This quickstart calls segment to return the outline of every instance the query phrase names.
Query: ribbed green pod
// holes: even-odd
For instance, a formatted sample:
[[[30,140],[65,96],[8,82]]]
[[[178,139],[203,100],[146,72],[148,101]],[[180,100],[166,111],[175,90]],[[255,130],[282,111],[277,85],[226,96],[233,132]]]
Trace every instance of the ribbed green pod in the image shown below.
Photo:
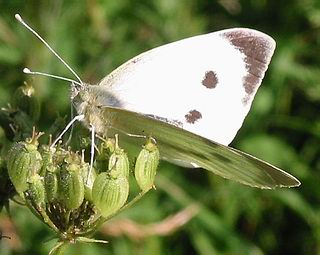
[[[92,199],[94,204],[98,209],[101,212],[102,216],[106,218],[117,212],[125,203],[127,200],[129,192],[129,183],[127,178],[121,176],[117,178],[112,178],[108,173],[104,172],[98,175],[93,185],[92,194]]]
[[[50,202],[54,201],[54,200],[58,199],[58,167],[54,167],[53,165],[48,165],[50,166],[47,166],[44,178],[44,182],[46,194],[47,201]]]
[[[55,148],[52,148],[48,145],[42,145],[41,147],[40,145],[39,151],[42,157],[42,168],[40,174],[40,175],[44,175],[47,170],[48,166],[52,166],[53,164],[53,157],[56,150]]]
[[[33,141],[29,142],[20,142],[13,145],[8,154],[7,164],[8,172],[10,179],[18,193],[22,194],[21,193],[27,190],[28,186],[27,183],[30,177],[36,174],[40,171],[42,163],[42,158],[40,154],[37,149],[39,145]]]
[[[110,175],[111,175],[115,178],[119,176],[122,176],[128,178],[129,176],[130,169],[129,164],[129,160],[127,155],[123,150],[118,148],[112,153],[109,159],[108,168]]]
[[[75,164],[69,164],[62,167],[59,173],[58,185],[59,199],[65,206],[67,209],[71,210],[79,208],[82,203],[84,199],[84,185],[83,180],[79,166]]]
[[[34,204],[40,206],[44,205],[45,199],[45,190],[44,186],[43,179],[40,175],[37,174],[31,177],[28,183],[28,187],[25,193],[26,198]]]
[[[84,184],[84,198],[89,201],[92,201],[92,190],[93,184],[97,176],[95,168],[92,168],[90,172],[90,165],[87,163],[82,163],[81,167],[81,172]]]
[[[30,116],[35,121],[39,119],[40,113],[40,104],[38,98],[34,96],[35,91],[33,86],[26,83],[22,86],[18,87],[14,93],[12,101],[12,106],[14,107],[22,110]]]
[[[160,157],[158,147],[150,141],[148,141],[148,142],[140,152],[137,158],[135,166],[135,178],[141,190],[144,191],[151,189],[154,184],[154,181]]]

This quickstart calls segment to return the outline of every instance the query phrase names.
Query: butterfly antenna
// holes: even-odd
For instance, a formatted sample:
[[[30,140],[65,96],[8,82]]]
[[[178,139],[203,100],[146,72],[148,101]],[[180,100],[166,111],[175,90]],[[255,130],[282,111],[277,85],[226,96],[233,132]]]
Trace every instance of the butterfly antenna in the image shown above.
[[[74,80],[64,77],[55,75],[42,72],[38,72],[32,71],[28,68],[24,68],[23,71],[24,73],[34,75],[39,75],[52,78],[66,81],[70,82],[75,83],[81,86],[83,84],[81,83],[80,83]]]
[[[83,84],[82,80],[80,78],[72,68],[67,64],[45,40],[33,29],[25,22],[19,14],[15,14],[15,18],[25,27],[31,32],[48,48],[69,70],[72,74],[76,77],[80,84],[81,85]],[[54,75],[50,75],[42,73],[36,72],[28,72],[26,73],[33,74],[37,74],[47,76],[64,80],[70,80],[66,78],[60,77]]]

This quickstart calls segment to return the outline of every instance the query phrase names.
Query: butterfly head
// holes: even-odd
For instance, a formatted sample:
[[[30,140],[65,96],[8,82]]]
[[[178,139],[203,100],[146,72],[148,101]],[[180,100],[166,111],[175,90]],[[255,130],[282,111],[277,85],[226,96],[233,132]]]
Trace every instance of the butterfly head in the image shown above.
[[[73,82],[71,83],[70,96],[71,100],[73,105],[79,114],[83,114],[92,96],[91,97],[89,86],[91,85],[84,83],[81,84]]]
[[[94,126],[97,133],[103,133],[105,129],[106,121],[103,114],[104,106],[110,105],[109,101],[105,99],[109,93],[105,90],[96,85],[92,85],[85,83],[80,84],[78,83],[72,83],[71,86],[71,95],[70,95],[73,107],[74,107],[79,115],[84,115],[83,123],[89,127]]]

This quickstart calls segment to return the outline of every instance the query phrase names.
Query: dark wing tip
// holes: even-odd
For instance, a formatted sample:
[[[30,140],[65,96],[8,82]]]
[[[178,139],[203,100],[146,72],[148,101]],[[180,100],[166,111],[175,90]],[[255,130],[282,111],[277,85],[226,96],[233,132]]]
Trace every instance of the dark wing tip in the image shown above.
[[[248,74],[244,77],[244,81],[243,85],[245,89],[247,96],[243,100],[244,103],[250,102],[261,83],[262,80],[270,62],[276,46],[276,43],[274,39],[266,34],[253,29],[243,28],[234,28],[220,31],[221,36],[228,40],[231,44],[243,54],[244,54],[244,62],[245,62]]]
[[[253,29],[245,28],[231,28],[233,29],[228,29],[220,31],[221,35],[226,38],[235,46],[240,49],[240,50],[247,55],[253,55],[253,53],[258,53],[259,58],[264,60],[265,62],[269,62],[272,56],[276,46],[275,40],[270,36],[262,32]],[[257,50],[261,50],[261,52],[257,52]],[[246,54],[247,53],[252,53],[250,54]]]

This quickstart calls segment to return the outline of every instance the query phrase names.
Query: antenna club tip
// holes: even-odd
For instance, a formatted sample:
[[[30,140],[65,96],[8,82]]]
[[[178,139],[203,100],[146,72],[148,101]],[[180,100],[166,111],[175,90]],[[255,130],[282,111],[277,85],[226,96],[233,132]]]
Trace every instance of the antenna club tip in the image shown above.
[[[15,16],[15,17],[18,21],[22,21],[22,17],[18,14],[13,15]]]
[[[31,73],[31,70],[27,68],[24,68],[23,71],[24,73],[29,74]]]

